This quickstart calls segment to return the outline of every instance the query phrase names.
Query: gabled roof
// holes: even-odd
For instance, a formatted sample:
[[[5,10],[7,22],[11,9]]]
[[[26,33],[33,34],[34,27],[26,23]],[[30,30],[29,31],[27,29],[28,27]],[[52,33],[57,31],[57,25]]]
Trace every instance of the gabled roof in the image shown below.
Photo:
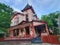
[[[48,23],[42,20],[32,20],[32,22],[38,22],[47,24]]]
[[[24,14],[16,11],[12,13],[14,14],[13,15],[21,14],[23,17]]]
[[[15,16],[19,14],[20,15],[24,16],[25,15],[19,12],[17,12],[15,11],[12,16],[11,19],[12,20]]]
[[[38,22],[42,23],[47,24],[45,21],[39,20],[33,20],[29,22],[27,22],[23,20],[23,21],[18,24],[14,26],[10,26],[12,27],[19,26],[17,25],[22,25],[24,23],[29,23]]]
[[[35,13],[31,5],[27,4],[23,10],[21,10],[22,12],[27,10],[30,9],[31,9],[33,13]]]

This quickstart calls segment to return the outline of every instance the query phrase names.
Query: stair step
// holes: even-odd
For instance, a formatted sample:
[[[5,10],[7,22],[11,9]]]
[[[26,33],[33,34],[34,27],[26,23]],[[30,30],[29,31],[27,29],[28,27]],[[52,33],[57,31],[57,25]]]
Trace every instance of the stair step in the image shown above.
[[[33,38],[31,42],[34,43],[42,43],[41,38],[39,37],[35,37],[37,38]]]

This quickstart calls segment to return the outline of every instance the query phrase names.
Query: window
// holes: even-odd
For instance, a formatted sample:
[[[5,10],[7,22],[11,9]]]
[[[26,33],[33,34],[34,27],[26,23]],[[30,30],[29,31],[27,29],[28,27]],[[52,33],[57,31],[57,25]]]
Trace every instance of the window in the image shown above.
[[[26,13],[26,20],[28,23],[28,15]]]
[[[19,34],[19,29],[14,29],[13,31],[13,35],[16,36],[20,35]]]
[[[16,17],[14,21],[14,23],[15,25],[19,23],[19,17]]]

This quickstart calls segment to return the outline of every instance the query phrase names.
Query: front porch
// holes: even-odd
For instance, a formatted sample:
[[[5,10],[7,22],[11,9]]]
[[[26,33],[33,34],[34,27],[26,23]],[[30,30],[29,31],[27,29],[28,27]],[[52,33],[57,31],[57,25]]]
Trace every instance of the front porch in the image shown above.
[[[46,33],[48,36],[49,31],[48,33],[48,28],[46,24],[47,23],[39,22],[22,22],[22,23],[12,27],[10,27],[8,33],[9,31],[9,37],[5,37],[4,40],[5,41],[18,41],[25,42],[29,42],[36,43],[34,42],[38,43],[37,42],[41,43],[42,42],[41,39],[41,35],[42,33]]]
[[[33,23],[23,23],[23,24],[13,27],[10,28],[9,33],[10,33],[9,37],[14,38],[28,38],[26,39],[30,38],[31,40],[32,36],[33,38],[35,34],[34,31],[35,33],[34,28],[32,24]]]

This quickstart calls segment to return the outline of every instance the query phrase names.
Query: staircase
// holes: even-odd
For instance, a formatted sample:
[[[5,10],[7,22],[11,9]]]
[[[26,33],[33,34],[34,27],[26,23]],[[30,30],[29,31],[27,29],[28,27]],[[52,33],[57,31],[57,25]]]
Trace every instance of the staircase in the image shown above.
[[[35,37],[37,38],[33,38],[31,41],[31,43],[42,43],[41,38],[39,37]]]

